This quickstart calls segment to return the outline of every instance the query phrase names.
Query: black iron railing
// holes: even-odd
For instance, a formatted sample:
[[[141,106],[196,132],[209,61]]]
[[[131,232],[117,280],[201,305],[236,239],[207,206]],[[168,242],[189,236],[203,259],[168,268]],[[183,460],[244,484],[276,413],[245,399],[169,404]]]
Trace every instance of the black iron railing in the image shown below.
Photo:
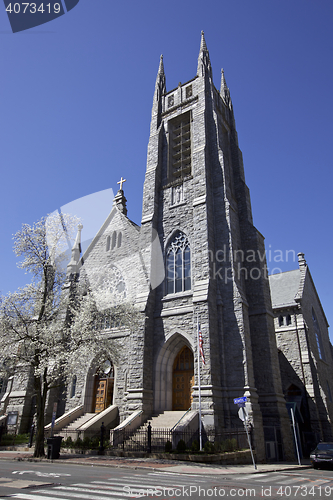
[[[162,428],[153,428],[149,425],[134,431],[132,430],[123,430],[118,432],[112,443],[113,447],[127,451],[161,452],[174,450],[183,451],[188,450],[195,451],[199,451],[199,431],[183,430],[173,430]],[[204,451],[213,452],[223,452],[232,451],[249,448],[246,433],[243,428],[227,430],[220,434],[213,431],[204,431],[202,435],[202,443]]]

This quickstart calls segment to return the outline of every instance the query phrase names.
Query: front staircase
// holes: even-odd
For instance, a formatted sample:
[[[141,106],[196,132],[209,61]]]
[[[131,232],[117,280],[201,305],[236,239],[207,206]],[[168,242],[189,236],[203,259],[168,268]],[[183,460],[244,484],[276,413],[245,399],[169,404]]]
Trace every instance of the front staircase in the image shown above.
[[[62,435],[63,433],[64,438],[66,438],[70,436],[73,440],[77,439],[80,429],[86,423],[95,416],[95,413],[86,413],[80,417],[76,419],[68,425],[64,427],[61,431]]]
[[[115,427],[119,421],[118,408],[115,404],[98,413],[84,413],[83,404],[71,410],[55,420],[53,432],[55,434],[61,434],[64,438],[71,437],[74,442],[79,436],[82,440],[85,437],[92,437],[100,434],[102,422],[106,432]],[[51,428],[51,424],[45,425],[45,435],[49,436],[52,430]]]
[[[172,441],[172,430],[180,423],[182,419],[188,412],[180,411],[166,411],[158,415],[154,416],[134,431],[127,433],[125,429],[122,435],[118,436],[116,447],[126,450],[137,451],[147,450],[148,442],[148,427],[150,423],[152,432],[151,437],[151,447],[156,450],[159,449],[164,451],[165,443],[168,441]]]

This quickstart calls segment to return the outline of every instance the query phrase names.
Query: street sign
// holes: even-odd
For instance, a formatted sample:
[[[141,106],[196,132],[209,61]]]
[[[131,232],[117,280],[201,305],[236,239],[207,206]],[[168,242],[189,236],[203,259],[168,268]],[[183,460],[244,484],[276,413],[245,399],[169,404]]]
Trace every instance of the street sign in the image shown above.
[[[235,398],[234,400],[234,404],[241,404],[246,402],[247,401],[247,397],[245,396],[243,397]]]
[[[248,419],[248,412],[246,408],[244,407],[240,407],[238,413],[239,418],[240,418],[243,422]]]

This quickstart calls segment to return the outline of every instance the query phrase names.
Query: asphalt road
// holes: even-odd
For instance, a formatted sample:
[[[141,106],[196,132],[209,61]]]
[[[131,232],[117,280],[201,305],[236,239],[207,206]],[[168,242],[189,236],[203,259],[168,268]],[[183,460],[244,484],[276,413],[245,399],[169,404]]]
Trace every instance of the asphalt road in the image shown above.
[[[9,461],[0,463],[0,498],[15,498],[23,500],[125,500],[131,498],[185,499],[190,498],[194,500],[205,498],[269,498],[273,499],[300,498],[314,499],[333,498],[333,471],[308,469],[295,472],[275,472],[248,474],[221,474],[217,475],[193,474],[184,474],[155,470],[144,470],[132,468],[121,468],[54,463],[41,463]]]

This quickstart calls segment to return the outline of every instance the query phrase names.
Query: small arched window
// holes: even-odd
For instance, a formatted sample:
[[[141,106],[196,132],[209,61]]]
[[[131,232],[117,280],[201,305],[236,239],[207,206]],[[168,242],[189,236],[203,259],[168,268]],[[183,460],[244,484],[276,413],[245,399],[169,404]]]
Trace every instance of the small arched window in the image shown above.
[[[108,237],[107,235],[106,246],[106,251],[109,251],[110,249],[110,243],[111,239],[110,234]]]
[[[284,319],[282,315],[280,315],[278,319],[279,323],[280,328],[282,325],[283,327],[284,321]]]
[[[72,399],[75,395],[76,389],[77,376],[75,374],[72,379],[71,394],[70,398],[71,397]]]
[[[118,240],[117,247],[120,248],[122,243],[122,234],[120,231],[118,235]]]
[[[286,317],[286,323],[287,325],[291,325],[291,316],[289,313]]]
[[[114,249],[116,245],[117,235],[118,234],[114,231],[112,235],[112,247],[110,248]]]
[[[180,292],[190,290],[191,288],[191,272],[190,249],[190,245],[187,236],[183,233],[179,231],[170,243],[167,249],[166,256],[166,292],[167,294]]]

